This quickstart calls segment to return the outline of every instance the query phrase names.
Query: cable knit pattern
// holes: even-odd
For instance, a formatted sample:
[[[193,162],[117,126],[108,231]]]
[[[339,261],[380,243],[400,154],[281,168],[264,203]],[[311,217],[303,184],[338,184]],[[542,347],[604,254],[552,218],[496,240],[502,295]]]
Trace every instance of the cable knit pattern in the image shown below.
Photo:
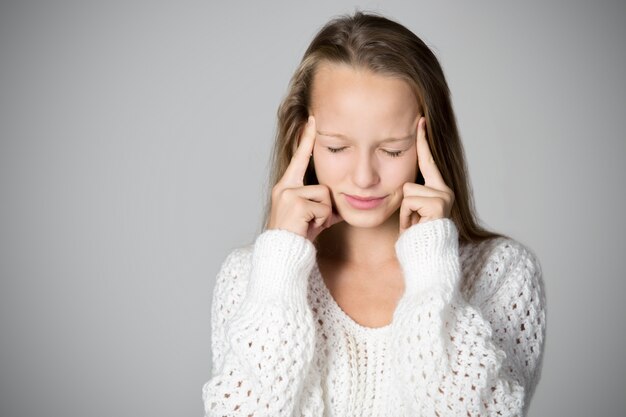
[[[493,416],[525,416],[540,375],[546,329],[545,294],[541,268],[536,256],[527,248],[514,240],[502,238],[459,246],[457,228],[451,219],[439,219],[410,227],[400,235],[395,248],[405,279],[405,289],[389,325],[377,328],[363,327],[346,314],[334,300],[320,273],[313,244],[305,238],[286,230],[267,230],[259,235],[254,244],[231,251],[223,263],[214,286],[211,322],[212,338],[212,375],[202,390],[206,416]]]

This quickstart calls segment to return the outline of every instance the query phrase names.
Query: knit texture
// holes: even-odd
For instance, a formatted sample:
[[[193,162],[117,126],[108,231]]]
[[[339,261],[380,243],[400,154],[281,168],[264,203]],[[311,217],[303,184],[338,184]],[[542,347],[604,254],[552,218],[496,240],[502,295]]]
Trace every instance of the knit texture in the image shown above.
[[[316,249],[309,240],[286,230],[266,230],[258,236],[253,245],[235,249],[225,259],[218,274],[213,293],[211,320],[212,371],[210,380],[203,385],[202,394],[206,416],[394,416],[525,416],[540,377],[546,328],[545,291],[540,264],[533,252],[515,240],[504,238],[459,245],[457,228],[452,220],[445,218],[413,225],[400,235],[395,248],[405,279],[405,292],[399,301],[390,324],[376,328],[362,326],[345,313],[335,301],[325,284],[316,261]]]

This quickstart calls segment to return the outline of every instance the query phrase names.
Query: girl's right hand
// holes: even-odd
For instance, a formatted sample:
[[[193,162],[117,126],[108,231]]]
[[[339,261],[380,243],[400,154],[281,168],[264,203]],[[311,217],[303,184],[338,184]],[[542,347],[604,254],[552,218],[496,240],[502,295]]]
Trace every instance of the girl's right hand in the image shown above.
[[[272,189],[272,201],[268,229],[284,229],[298,234],[313,242],[320,232],[343,220],[339,214],[333,212],[329,188],[324,185],[310,185],[304,186],[304,178],[313,150],[315,139],[315,121],[313,116],[309,116],[300,140],[298,147],[281,179]]]

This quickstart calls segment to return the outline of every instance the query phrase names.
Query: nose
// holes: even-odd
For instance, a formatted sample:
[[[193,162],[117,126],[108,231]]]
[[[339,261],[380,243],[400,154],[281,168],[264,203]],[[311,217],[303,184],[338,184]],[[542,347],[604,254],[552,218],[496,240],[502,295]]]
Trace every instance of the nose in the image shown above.
[[[365,151],[357,157],[353,171],[353,183],[361,189],[366,189],[378,183],[379,179],[378,170],[376,165],[376,161],[369,152]]]

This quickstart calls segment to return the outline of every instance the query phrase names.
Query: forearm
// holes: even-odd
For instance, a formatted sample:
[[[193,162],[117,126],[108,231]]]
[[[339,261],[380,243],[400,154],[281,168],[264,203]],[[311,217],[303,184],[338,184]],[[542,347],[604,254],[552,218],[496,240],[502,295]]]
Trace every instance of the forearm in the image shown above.
[[[416,412],[436,413],[458,415],[523,415],[526,388],[537,364],[541,339],[536,350],[524,344],[533,343],[527,335],[543,335],[545,320],[529,321],[525,316],[527,310],[543,314],[542,297],[537,293],[540,270],[533,268],[533,263],[523,259],[519,260],[520,266],[506,271],[504,289],[490,298],[490,316],[485,316],[480,308],[469,304],[460,291],[461,274],[458,253],[458,238],[453,222],[447,218],[431,222],[409,228],[397,243],[397,252],[405,274],[406,290],[395,311],[392,328],[394,368],[398,375],[399,387],[407,401]],[[494,332],[514,334],[519,336],[494,340]],[[517,297],[513,311],[508,311],[510,297]],[[504,320],[497,320],[497,314],[504,315]]]
[[[314,258],[314,246],[297,235],[282,231],[267,231],[257,238],[252,258],[252,266],[245,296],[236,312],[226,320],[214,319],[214,336],[226,338],[218,350],[222,352],[210,379],[203,387],[203,396],[207,416],[220,415],[246,416],[252,413],[256,416],[291,416],[297,403],[312,359],[314,348],[314,330],[312,314],[306,302],[306,283]]]

